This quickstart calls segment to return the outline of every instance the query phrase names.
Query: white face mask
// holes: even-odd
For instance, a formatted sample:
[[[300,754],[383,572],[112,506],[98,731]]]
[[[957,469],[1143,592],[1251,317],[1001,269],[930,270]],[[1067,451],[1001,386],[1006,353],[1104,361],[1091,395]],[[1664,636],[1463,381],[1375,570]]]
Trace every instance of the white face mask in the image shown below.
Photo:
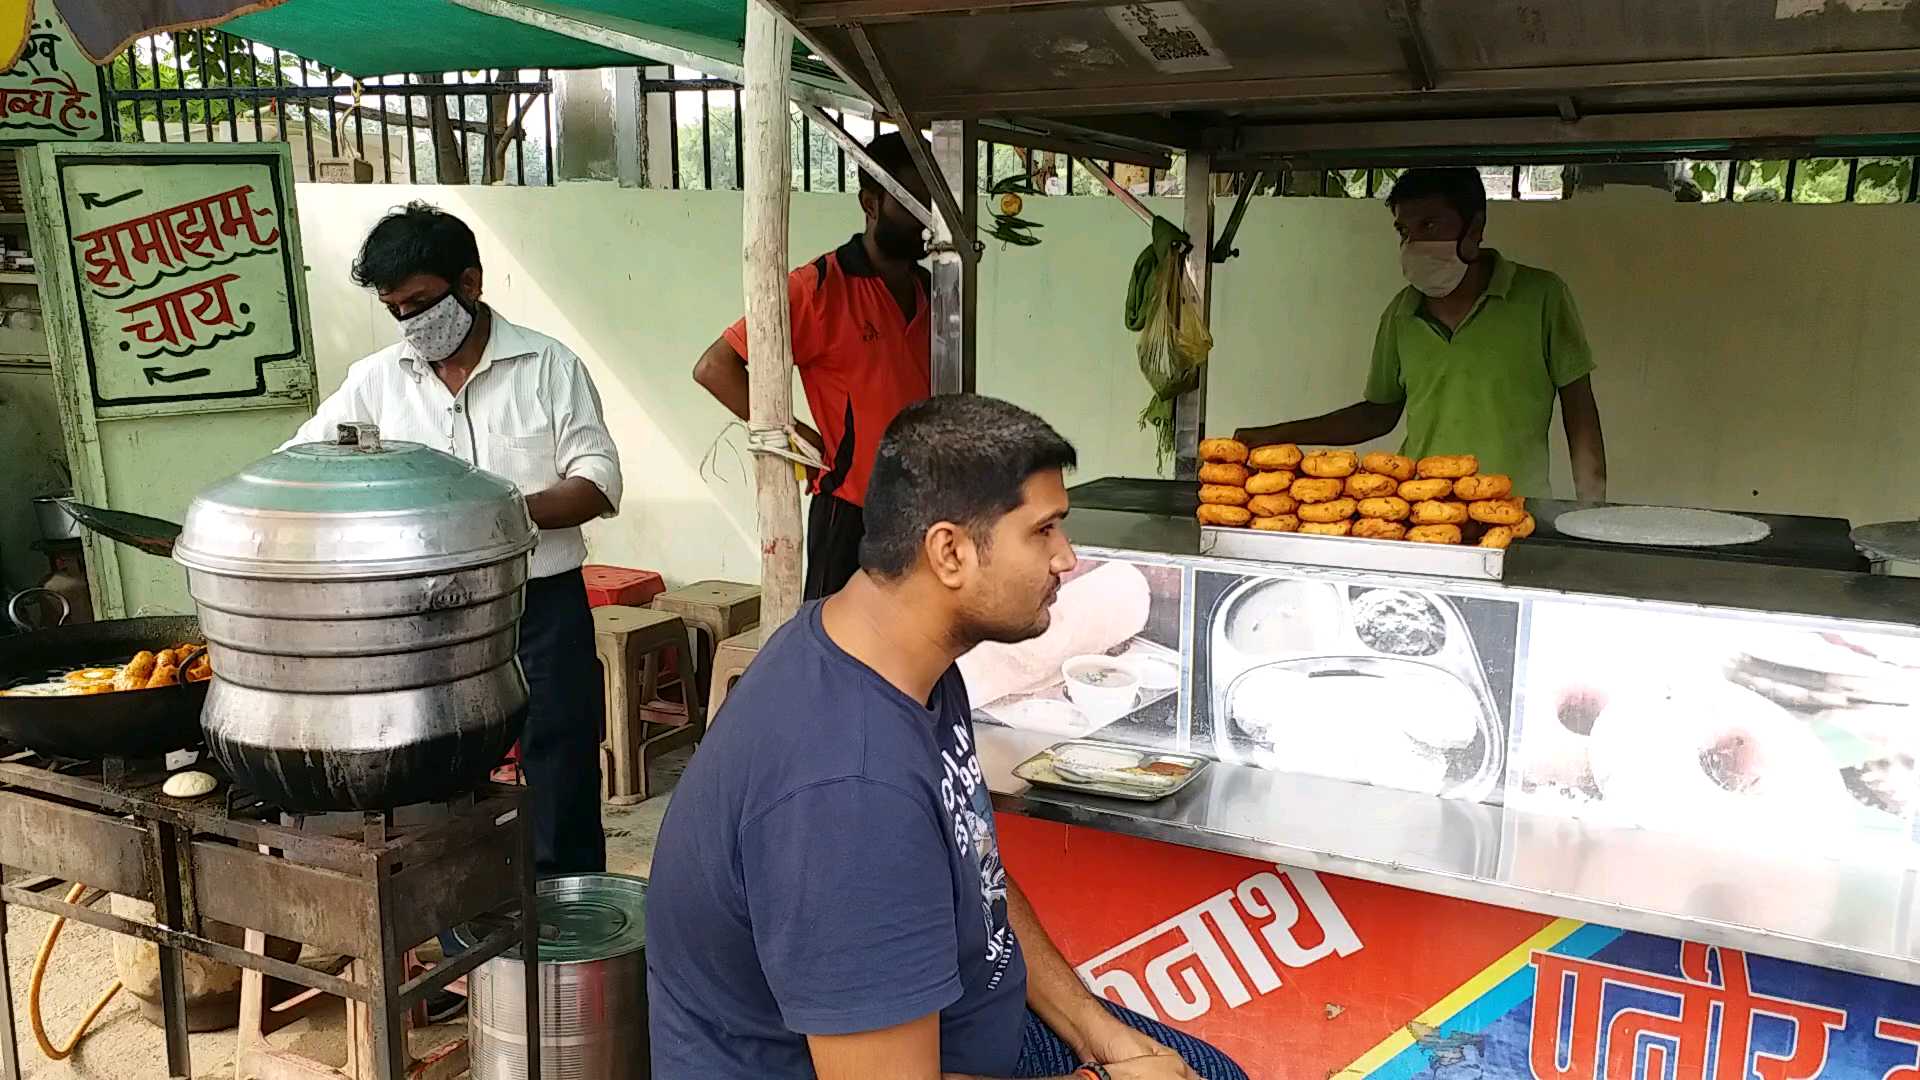
[[[441,300],[399,320],[403,340],[420,359],[428,363],[437,363],[445,360],[459,350],[471,334],[475,324],[474,312],[453,291],[449,291]]]
[[[1439,298],[1451,294],[1462,282],[1469,268],[1468,264],[1458,256],[1458,241],[1440,240],[1436,241],[1408,241],[1401,243],[1400,260],[1403,276],[1418,291],[1430,298]]]

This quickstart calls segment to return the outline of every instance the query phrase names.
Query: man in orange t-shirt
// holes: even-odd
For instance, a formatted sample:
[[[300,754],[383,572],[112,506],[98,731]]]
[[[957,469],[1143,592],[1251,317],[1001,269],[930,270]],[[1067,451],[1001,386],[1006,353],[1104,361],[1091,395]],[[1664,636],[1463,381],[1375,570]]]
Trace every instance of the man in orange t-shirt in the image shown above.
[[[930,344],[929,277],[919,263],[927,254],[923,225],[863,170],[859,196],[866,227],[842,246],[792,271],[788,280],[793,358],[818,431],[800,424],[799,433],[819,450],[829,469],[815,478],[808,519],[805,599],[812,600],[836,593],[859,568],[859,547],[865,532],[863,512],[867,482],[882,435],[901,409],[930,395]],[[750,417],[745,319],[735,323],[699,358],[694,379],[743,421]],[[878,135],[867,147],[869,154],[923,204],[928,196],[900,133]]]

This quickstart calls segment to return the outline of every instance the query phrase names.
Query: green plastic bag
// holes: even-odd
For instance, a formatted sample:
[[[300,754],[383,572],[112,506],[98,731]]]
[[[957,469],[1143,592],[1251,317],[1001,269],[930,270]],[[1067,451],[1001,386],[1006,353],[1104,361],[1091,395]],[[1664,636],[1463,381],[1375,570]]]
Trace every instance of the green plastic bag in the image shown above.
[[[1155,269],[1140,313],[1143,325],[1136,345],[1139,367],[1153,394],[1138,418],[1141,428],[1154,427],[1157,438],[1157,464],[1163,473],[1174,448],[1174,409],[1177,398],[1198,387],[1201,373],[1213,343],[1197,293],[1184,271],[1184,259],[1169,246]]]

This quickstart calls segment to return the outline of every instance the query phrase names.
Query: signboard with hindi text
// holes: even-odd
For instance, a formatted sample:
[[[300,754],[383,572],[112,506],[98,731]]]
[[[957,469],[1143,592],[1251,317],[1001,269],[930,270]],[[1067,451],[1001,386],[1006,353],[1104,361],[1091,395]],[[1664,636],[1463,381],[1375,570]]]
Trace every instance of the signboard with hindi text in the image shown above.
[[[79,50],[70,30],[50,0],[35,0],[21,57],[12,68],[0,73],[0,144],[100,140],[107,135],[107,114],[103,74]]]
[[[1230,855],[1001,813],[995,818],[1005,867],[1085,986],[1104,999],[1208,1040],[1255,1078],[1328,1077],[1358,1080],[1920,1080],[1920,987],[1715,946],[1491,906]],[[1793,884],[1759,881],[1753,887],[1814,911]],[[1626,875],[1642,868],[1621,864],[1608,872]]]
[[[311,367],[301,362],[305,330],[300,276],[289,234],[291,191],[281,167],[281,154],[268,150],[252,153],[63,157],[54,169],[92,396],[98,408],[191,402],[197,412],[225,404],[245,407],[269,398],[309,392]]]
[[[198,145],[55,143],[22,153],[22,179],[38,274],[56,397],[76,497],[84,503],[179,521],[194,492],[271,451],[312,414],[316,381],[289,151],[284,144]],[[86,533],[86,563],[97,617],[194,610],[176,566]]]

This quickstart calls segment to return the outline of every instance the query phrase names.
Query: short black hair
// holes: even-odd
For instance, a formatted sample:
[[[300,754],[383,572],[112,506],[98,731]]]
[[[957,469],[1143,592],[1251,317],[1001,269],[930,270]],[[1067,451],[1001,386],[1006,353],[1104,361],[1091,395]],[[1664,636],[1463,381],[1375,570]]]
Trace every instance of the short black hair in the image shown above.
[[[1410,168],[1395,181],[1386,201],[1388,207],[1393,208],[1403,201],[1438,196],[1459,214],[1466,224],[1485,212],[1487,203],[1486,192],[1480,173],[1473,167]]]
[[[878,135],[866,144],[866,150],[876,163],[895,179],[904,182],[917,170],[904,136],[898,131]],[[885,190],[864,168],[860,170],[860,192]]]
[[[896,579],[913,570],[926,532],[939,522],[954,522],[982,543],[992,524],[1022,503],[1025,481],[1043,471],[1072,469],[1078,462],[1074,447],[1038,416],[1002,400],[971,394],[938,395],[904,409],[889,426],[878,449],[867,490],[864,516],[866,531],[859,550],[863,571],[883,579]]]
[[[415,201],[386,215],[371,229],[352,267],[351,278],[358,285],[386,292],[416,273],[429,273],[456,285],[465,270],[482,266],[473,231],[459,218],[423,201]]]

